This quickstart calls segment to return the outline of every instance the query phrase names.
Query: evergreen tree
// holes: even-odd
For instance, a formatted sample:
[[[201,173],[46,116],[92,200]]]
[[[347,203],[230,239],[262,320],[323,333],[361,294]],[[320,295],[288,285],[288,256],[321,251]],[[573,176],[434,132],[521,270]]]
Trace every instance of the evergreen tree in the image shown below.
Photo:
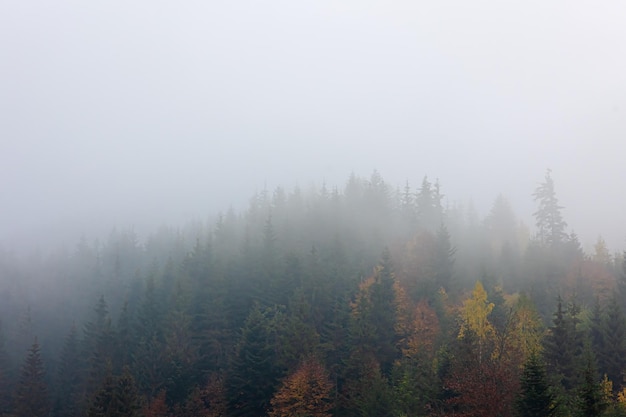
[[[445,225],[442,223],[437,232],[434,258],[433,262],[434,266],[435,284],[438,290],[442,288],[449,294],[453,288],[454,256],[456,249],[452,247],[450,240],[450,235]]]
[[[140,409],[139,398],[134,380],[127,367],[123,369],[122,376],[116,377],[111,373],[111,365],[109,361],[107,365],[107,373],[103,380],[99,390],[94,397],[87,413],[88,417],[140,417]]]
[[[256,304],[252,309],[244,325],[230,373],[230,381],[228,387],[231,413],[236,416],[247,416],[254,417],[264,415],[269,407],[270,401],[281,372],[275,368],[274,363],[276,357],[274,346],[270,345],[269,329],[270,317]]]
[[[81,366],[76,362],[80,357],[80,350],[76,327],[72,326],[65,340],[61,353],[58,370],[56,399],[55,406],[55,415],[59,417],[72,417],[78,415],[83,405],[83,395],[82,390],[84,382]]]
[[[523,373],[521,379],[521,392],[516,403],[516,407],[519,417],[550,417],[555,416],[557,411],[555,397],[551,391],[545,368],[545,367],[537,353],[531,355],[524,365]]]
[[[12,384],[10,361],[8,353],[6,349],[6,343],[2,323],[0,320],[0,417],[5,415],[9,412],[11,405],[11,396],[10,396]]]
[[[595,348],[598,356],[600,375],[606,375],[613,384],[613,388],[614,392],[620,392],[624,383],[624,373],[626,370],[626,320],[616,297],[612,296],[606,309],[606,314],[602,323],[601,332],[602,344],[599,349]]]
[[[547,367],[549,371],[563,387],[567,391],[574,389],[577,384],[577,370],[582,348],[582,333],[577,327],[579,320],[576,316],[578,313],[578,308],[575,303],[571,303],[567,310],[563,310],[563,300],[559,297],[557,303],[557,310],[554,314],[553,319],[553,323],[547,336],[545,342]]]
[[[87,379],[86,394],[88,398],[93,394],[107,373],[106,364],[111,362],[114,351],[114,336],[107,304],[103,296],[100,297],[94,309],[95,316],[94,320],[87,322],[84,327],[83,352],[82,351],[83,362],[86,369]]]
[[[361,362],[366,355],[379,364],[381,371],[386,378],[390,375],[393,363],[399,354],[397,346],[398,340],[396,332],[396,299],[394,286],[395,280],[389,250],[385,249],[380,263],[375,269],[374,276],[363,283],[353,307],[351,331],[351,340],[355,350],[352,355],[355,362]]]
[[[549,246],[555,247],[564,242],[567,238],[565,231],[567,224],[563,219],[561,213],[563,207],[559,205],[550,171],[548,170],[542,183],[538,187],[533,194],[534,200],[539,203],[538,209],[534,214],[540,242]]]
[[[588,345],[584,353],[584,367],[582,371],[582,378],[581,385],[578,390],[577,397],[577,416],[582,417],[600,417],[607,408],[608,404],[598,379],[595,363],[595,356]]]
[[[440,192],[439,182],[437,180],[433,186],[426,176],[423,179],[422,184],[416,196],[416,201],[419,223],[421,227],[432,232],[436,231],[443,221],[443,208],[441,203],[443,196]]]
[[[28,352],[28,354],[22,369],[21,376],[16,390],[13,414],[16,417],[48,417],[50,410],[48,399],[47,387],[45,380],[45,372],[40,353],[40,347],[36,338]]]

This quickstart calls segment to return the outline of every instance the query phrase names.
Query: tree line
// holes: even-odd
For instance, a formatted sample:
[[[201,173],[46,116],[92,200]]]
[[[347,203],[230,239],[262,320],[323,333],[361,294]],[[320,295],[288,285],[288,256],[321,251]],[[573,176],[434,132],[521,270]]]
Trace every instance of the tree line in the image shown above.
[[[424,178],[418,188],[392,188],[376,171],[367,179],[352,174],[344,187],[263,191],[253,196],[247,209],[237,214],[232,208],[211,221],[190,223],[179,229],[163,226],[142,242],[132,230],[112,231],[107,240],[90,242],[83,238],[74,249],[20,257],[7,250],[0,252],[0,417],[139,416],[143,417],[262,416],[626,416],[626,316],[626,265],[623,255],[611,253],[600,238],[591,253],[584,253],[576,235],[568,231],[549,170],[532,195],[537,205],[534,230],[520,222],[504,196],[497,196],[488,215],[481,219],[471,206],[445,203],[440,183]]]

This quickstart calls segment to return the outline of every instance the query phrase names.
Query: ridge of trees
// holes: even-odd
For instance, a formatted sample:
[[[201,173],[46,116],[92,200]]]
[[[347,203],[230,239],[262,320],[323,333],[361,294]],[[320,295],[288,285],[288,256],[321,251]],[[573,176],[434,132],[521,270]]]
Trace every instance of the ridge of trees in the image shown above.
[[[1,251],[0,320],[0,416],[131,416],[135,417],[282,416],[622,416],[626,415],[626,316],[626,261],[623,255],[611,255],[600,237],[593,253],[585,254],[573,233],[567,233],[550,170],[532,195],[537,204],[535,235],[519,222],[504,196],[499,195],[486,219],[479,220],[471,207],[445,204],[441,185],[424,177],[418,189],[393,189],[376,171],[368,180],[351,174],[345,188],[259,192],[243,213],[225,212],[213,223],[194,223],[177,230],[163,226],[142,244],[132,230],[113,231],[106,241],[90,244],[83,238],[72,253],[61,251],[45,258],[23,260]]]

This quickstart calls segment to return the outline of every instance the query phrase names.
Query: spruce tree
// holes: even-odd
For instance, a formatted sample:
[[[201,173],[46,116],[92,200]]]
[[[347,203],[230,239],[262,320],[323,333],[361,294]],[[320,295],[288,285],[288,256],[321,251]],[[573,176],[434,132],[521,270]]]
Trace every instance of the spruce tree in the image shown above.
[[[21,376],[18,384],[15,396],[14,412],[13,413],[14,417],[48,417],[50,410],[48,399],[47,387],[45,381],[45,372],[43,363],[40,353],[40,347],[36,338],[28,352],[25,362],[22,368]]]
[[[539,241],[543,244],[554,247],[564,242],[567,238],[565,231],[567,224],[562,217],[561,211],[563,207],[559,205],[554,186],[554,182],[551,176],[551,171],[548,170],[542,183],[538,187],[533,194],[534,199],[538,204],[538,208],[534,215],[536,219],[536,226],[538,227]]]
[[[93,398],[87,414],[90,417],[140,417],[140,404],[136,386],[134,380],[127,367],[124,368],[121,376],[115,377],[111,372],[111,364],[107,363],[107,373],[103,380],[99,390],[98,390]]]
[[[601,324],[602,343],[601,348],[596,350],[598,357],[599,368],[601,376],[605,374],[613,384],[613,392],[620,392],[624,381],[624,372],[626,369],[626,319],[616,298],[614,295],[609,301],[604,319]]]
[[[71,417],[77,415],[81,409],[83,399],[81,389],[84,379],[81,370],[81,366],[77,361],[80,357],[80,350],[76,327],[72,326],[66,338],[61,353],[58,370],[55,409],[55,415],[59,417]]]
[[[0,320],[0,417],[8,413],[11,406],[11,397],[10,395],[12,382],[10,360],[9,356],[6,350],[4,333],[3,330],[2,323]]]
[[[266,413],[279,376],[274,366],[275,356],[275,348],[270,344],[269,335],[270,317],[256,303],[245,322],[232,366],[228,385],[231,413],[235,416],[260,416]]]
[[[598,379],[594,356],[589,346],[587,346],[584,353],[584,367],[582,371],[582,381],[577,394],[576,415],[579,417],[600,417],[608,406],[607,402]]]
[[[578,313],[578,307],[575,303],[571,303],[565,310],[563,307],[563,301],[559,296],[557,304],[557,310],[554,314],[553,319],[553,325],[549,328],[550,331],[545,340],[545,346],[546,350],[545,355],[549,373],[554,376],[567,392],[574,389],[577,383],[577,365],[581,356],[582,344],[582,334],[577,327],[579,320],[576,316]]]
[[[555,398],[551,390],[544,364],[538,354],[534,352],[525,364],[521,378],[521,392],[516,403],[516,407],[519,417],[548,417],[555,416],[557,411]]]

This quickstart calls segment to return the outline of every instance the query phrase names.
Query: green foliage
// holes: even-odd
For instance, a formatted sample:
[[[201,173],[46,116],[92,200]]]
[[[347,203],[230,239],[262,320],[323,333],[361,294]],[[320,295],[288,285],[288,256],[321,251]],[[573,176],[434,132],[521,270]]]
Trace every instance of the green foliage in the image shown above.
[[[557,303],[557,310],[554,314],[553,319],[553,325],[549,328],[549,332],[545,340],[545,355],[548,369],[550,374],[554,376],[556,382],[560,384],[568,392],[572,390],[577,386],[578,380],[578,367],[580,362],[582,351],[582,334],[578,326],[579,320],[577,316],[580,308],[573,302],[568,305],[567,310],[564,310],[562,300],[559,296]]]
[[[307,378],[288,382],[305,358],[316,357],[326,367],[322,413],[346,416],[424,415],[511,416],[515,407],[521,416],[599,412],[593,404],[607,392],[583,365],[583,338],[591,337],[601,373],[611,379],[615,393],[622,392],[626,333],[623,314],[625,279],[621,277],[614,298],[603,297],[589,320],[581,321],[580,307],[574,303],[553,305],[556,294],[577,294],[587,307],[598,282],[586,279],[588,260],[574,235],[566,236],[550,173],[535,193],[540,242],[528,238],[533,232],[517,222],[505,198],[500,196],[484,222],[472,207],[454,203],[444,208],[439,184],[424,178],[416,194],[408,185],[397,193],[376,171],[369,179],[352,175],[344,188],[323,186],[309,190],[262,190],[251,199],[248,209],[239,213],[232,208],[212,222],[194,222],[177,229],[163,228],[143,241],[132,231],[114,232],[103,243],[81,240],[76,253],[9,265],[0,252],[0,273],[15,278],[0,282],[0,307],[6,330],[6,344],[0,336],[0,415],[36,415],[22,408],[29,395],[16,396],[13,404],[6,402],[7,393],[20,392],[9,358],[20,357],[36,333],[46,342],[45,359],[52,371],[49,377],[55,417],[138,415],[140,402],[143,414],[164,417],[264,416],[280,386],[291,385],[286,404],[298,403],[296,387],[306,386]],[[602,266],[607,278],[602,295],[612,290],[608,248],[602,247]],[[617,416],[623,409],[616,405],[605,410]],[[72,320],[85,331],[67,331]],[[547,375],[539,358],[543,345]],[[479,277],[486,287],[471,288]]]
[[[272,343],[271,330],[271,311],[263,310],[256,304],[250,312],[242,330],[241,336],[233,362],[227,388],[233,414],[237,416],[257,416],[264,415],[269,407],[271,397],[277,385],[278,379],[283,373],[283,369],[276,369],[274,362],[276,358],[276,350],[277,346]]]
[[[556,415],[557,409],[556,399],[551,389],[544,365],[539,355],[535,353],[525,362],[521,380],[521,391],[516,403],[516,407],[519,417],[551,417]]]
[[[584,354],[584,367],[582,371],[582,381],[577,393],[576,415],[582,417],[600,417],[608,407],[608,404],[597,375],[597,371],[595,363],[595,358],[590,348],[586,347]]]
[[[594,346],[594,350],[597,355],[600,374],[602,375],[606,374],[609,380],[613,382],[613,388],[614,392],[618,392],[622,390],[624,379],[624,372],[626,369],[626,319],[618,302],[616,296],[610,298],[609,303],[606,309],[606,313],[601,322],[600,327],[600,343]]]

